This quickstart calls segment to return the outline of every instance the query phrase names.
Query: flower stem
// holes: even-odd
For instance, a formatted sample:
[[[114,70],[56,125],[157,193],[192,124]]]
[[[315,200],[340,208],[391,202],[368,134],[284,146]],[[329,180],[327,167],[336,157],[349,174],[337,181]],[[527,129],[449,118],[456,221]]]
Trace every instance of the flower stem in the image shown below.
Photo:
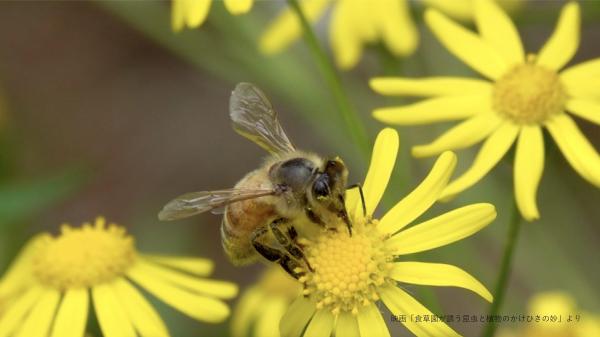
[[[496,331],[497,325],[492,318],[499,313],[499,311],[505,296],[508,281],[511,271],[512,261],[521,225],[521,216],[516,204],[514,204],[509,225],[507,240],[505,244],[500,270],[494,291],[494,300],[491,305],[488,315],[489,320],[482,335],[484,337],[492,337]]]
[[[370,144],[367,137],[367,133],[356,111],[353,107],[343,88],[340,78],[334,66],[319,43],[315,34],[298,1],[299,0],[288,0],[289,5],[295,12],[301,24],[304,34],[304,38],[318,66],[331,90],[339,109],[342,118],[352,137],[353,141],[364,157],[368,160],[370,153]]]

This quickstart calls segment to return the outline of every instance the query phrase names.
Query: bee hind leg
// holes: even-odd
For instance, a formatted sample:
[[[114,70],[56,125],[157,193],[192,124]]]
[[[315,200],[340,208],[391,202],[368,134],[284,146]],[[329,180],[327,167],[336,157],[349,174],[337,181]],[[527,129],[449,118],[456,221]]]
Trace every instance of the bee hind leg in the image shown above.
[[[273,221],[269,226],[272,232],[280,245],[284,247],[286,251],[296,259],[304,261],[306,265],[310,271],[314,271],[314,270],[306,258],[303,252],[299,246],[294,242],[297,236],[297,233],[295,229],[287,231],[287,236],[279,227],[287,223],[289,221],[285,218],[281,218]],[[289,227],[293,229],[293,226]]]
[[[251,240],[252,244],[256,251],[266,259],[271,262],[276,262],[281,265],[284,270],[293,277],[297,279],[303,275],[303,273],[295,271],[301,266],[298,263],[289,257],[287,252],[269,246],[260,242],[260,239],[270,231],[265,227],[261,227],[254,232]]]

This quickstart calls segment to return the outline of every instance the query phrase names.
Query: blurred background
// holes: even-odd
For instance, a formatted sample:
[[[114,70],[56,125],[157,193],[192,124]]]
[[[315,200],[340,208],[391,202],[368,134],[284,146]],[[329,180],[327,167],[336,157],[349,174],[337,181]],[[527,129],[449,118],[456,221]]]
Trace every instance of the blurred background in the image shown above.
[[[244,287],[257,280],[262,266],[235,268],[227,260],[220,245],[220,216],[205,214],[182,222],[160,223],[155,216],[165,202],[184,192],[232,187],[244,174],[258,166],[266,152],[233,132],[228,119],[228,97],[236,82],[247,81],[259,85],[272,100],[289,135],[298,147],[327,155],[340,155],[350,167],[350,182],[362,181],[368,164],[351,142],[336,111],[334,99],[302,40],[277,56],[263,56],[256,49],[256,39],[286,2],[258,1],[248,15],[230,16],[220,2],[213,4],[207,21],[200,28],[174,33],[171,29],[169,3],[156,1],[58,2],[34,1],[1,1],[0,6],[0,272],[4,271],[26,239],[40,231],[56,232],[61,223],[79,224],[100,215],[125,226],[137,239],[138,248],[146,252],[201,256],[216,260],[215,278],[235,281]],[[570,168],[552,141],[547,141],[547,161],[538,196],[542,220],[522,226],[507,300],[501,313],[526,313],[526,299],[538,291],[559,289],[569,292],[586,311],[600,312],[600,246],[600,192],[582,179]],[[498,209],[498,219],[477,235],[452,245],[414,256],[415,260],[450,263],[462,267],[493,289],[513,201],[511,156],[510,152],[505,161],[480,183],[450,204],[435,205],[422,220],[471,202],[492,202]],[[407,101],[379,96],[370,91],[367,79],[380,75],[475,75],[441,46],[422,24],[423,4],[411,2],[413,15],[420,29],[421,42],[417,52],[407,59],[394,59],[381,44],[368,47],[357,67],[341,74],[344,85],[369,132],[370,141],[382,126],[370,118],[371,108]],[[402,152],[382,209],[386,209],[417,185],[434,161],[413,159],[407,154],[411,146],[433,140],[448,124],[399,128]],[[537,51],[553,30],[562,1],[526,1],[513,14],[528,51]],[[474,294],[455,288],[425,289],[415,286],[407,289],[439,314],[486,314],[488,304]],[[600,56],[600,1],[581,1],[583,15],[581,45],[572,64]],[[173,335],[180,337],[228,335],[229,326],[198,323],[156,302]],[[600,149],[600,128],[579,119],[578,124],[596,148]],[[482,328],[478,323],[452,324],[464,336],[473,336]],[[477,147],[459,152],[459,173],[471,163]],[[317,34],[327,46],[326,23],[317,25]],[[405,335],[401,324],[392,325],[392,335]]]

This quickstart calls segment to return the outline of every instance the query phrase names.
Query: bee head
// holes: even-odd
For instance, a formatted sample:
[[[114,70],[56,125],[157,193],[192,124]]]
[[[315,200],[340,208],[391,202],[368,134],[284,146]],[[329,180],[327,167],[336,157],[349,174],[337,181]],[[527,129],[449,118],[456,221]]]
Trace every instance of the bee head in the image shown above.
[[[311,194],[315,202],[325,209],[335,214],[340,217],[345,221],[347,221],[347,215],[345,205],[344,197],[347,181],[348,171],[344,163],[338,156],[336,158],[325,161],[322,171],[317,174],[311,189]]]

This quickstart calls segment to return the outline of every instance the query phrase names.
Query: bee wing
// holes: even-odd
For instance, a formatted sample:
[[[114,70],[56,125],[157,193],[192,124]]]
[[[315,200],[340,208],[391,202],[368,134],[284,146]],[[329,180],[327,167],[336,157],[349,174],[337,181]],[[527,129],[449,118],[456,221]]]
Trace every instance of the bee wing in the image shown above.
[[[158,218],[162,221],[176,220],[189,217],[198,214],[209,211],[217,210],[231,203],[275,194],[277,190],[271,189],[244,189],[235,188],[231,189],[211,191],[192,192],[184,194],[168,202],[159,213]]]
[[[277,114],[271,104],[262,91],[251,83],[239,83],[235,88],[230,97],[230,115],[234,130],[241,135],[249,139],[271,153],[277,155],[295,151],[295,148],[286,135],[277,118]]]

